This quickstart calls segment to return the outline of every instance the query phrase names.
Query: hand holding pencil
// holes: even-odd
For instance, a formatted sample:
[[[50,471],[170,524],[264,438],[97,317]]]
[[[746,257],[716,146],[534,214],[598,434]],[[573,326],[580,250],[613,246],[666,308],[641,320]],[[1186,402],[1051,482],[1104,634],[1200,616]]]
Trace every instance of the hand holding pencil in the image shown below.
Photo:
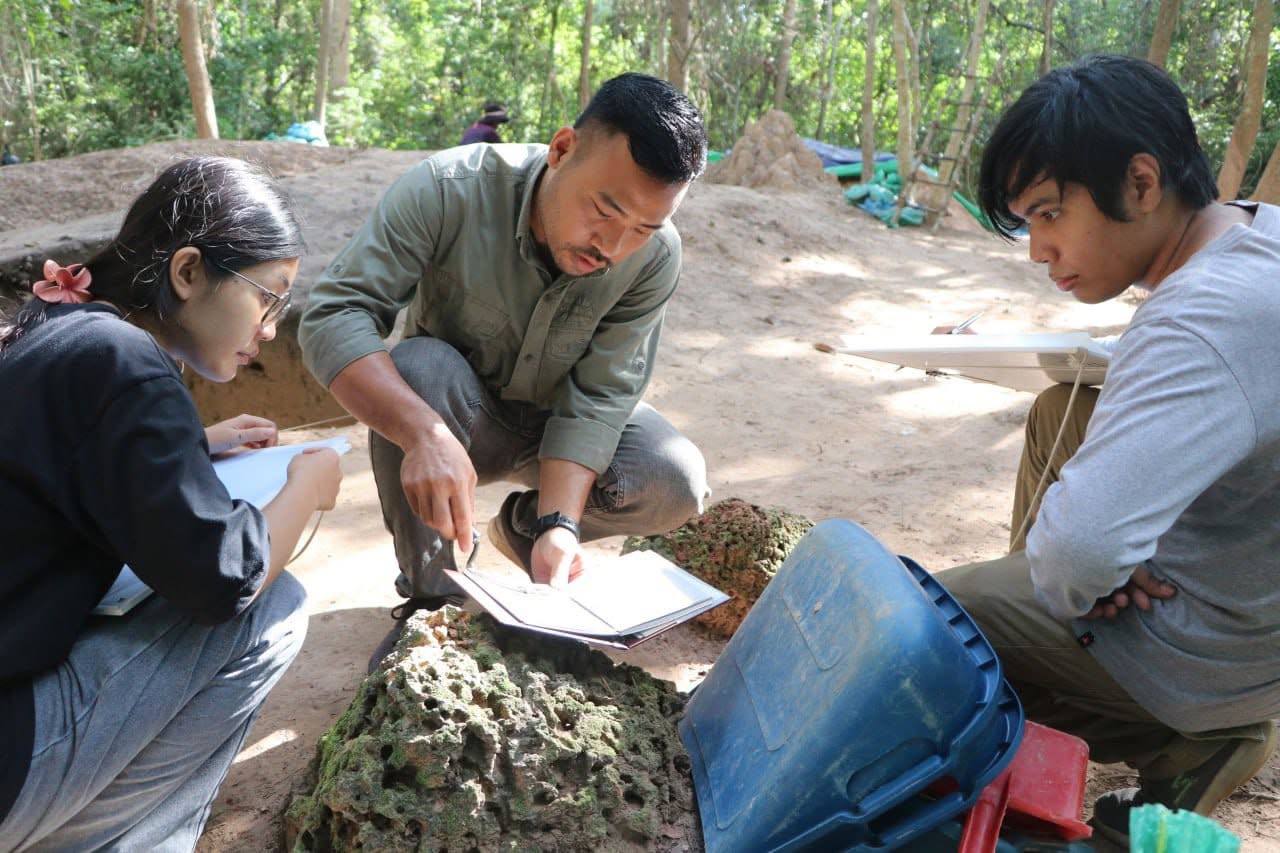
[[[933,329],[931,334],[940,335],[977,334],[971,328],[975,322],[983,316],[986,310],[981,310],[968,317],[955,326],[940,326]]]

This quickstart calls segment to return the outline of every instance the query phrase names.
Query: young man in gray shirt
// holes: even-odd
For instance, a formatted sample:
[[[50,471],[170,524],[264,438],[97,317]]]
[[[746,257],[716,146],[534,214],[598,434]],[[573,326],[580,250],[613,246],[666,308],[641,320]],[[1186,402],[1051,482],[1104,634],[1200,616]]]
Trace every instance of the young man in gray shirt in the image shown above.
[[[991,639],[1031,718],[1083,737],[1096,761],[1125,761],[1139,771],[1139,788],[1109,793],[1095,803],[1094,824],[1110,840],[1127,843],[1129,809],[1146,802],[1207,813],[1261,768],[1277,744],[1273,718],[1280,716],[1280,231],[1280,209],[1262,204],[1222,205],[1181,92],[1162,70],[1141,60],[1099,55],[1045,75],[1005,112],[988,143],[981,168],[981,205],[1004,236],[1026,225],[1031,260],[1044,265],[1057,288],[1091,304],[1117,297],[1133,284],[1152,291],[1116,344],[1103,390],[1058,386],[1038,397],[1030,415],[1015,497],[1012,554],[998,560],[954,568],[939,575]],[[1041,477],[1048,485],[1036,506]]]

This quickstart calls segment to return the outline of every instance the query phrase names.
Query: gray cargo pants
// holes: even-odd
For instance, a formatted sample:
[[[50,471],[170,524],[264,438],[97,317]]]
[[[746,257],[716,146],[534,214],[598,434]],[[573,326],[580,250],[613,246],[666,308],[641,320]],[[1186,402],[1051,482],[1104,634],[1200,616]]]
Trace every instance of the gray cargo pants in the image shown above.
[[[538,452],[548,413],[528,404],[501,400],[480,380],[464,357],[448,343],[429,337],[416,337],[400,342],[390,354],[401,376],[443,420],[468,451],[480,485],[506,480],[529,488],[516,504],[516,529],[527,529],[537,516]],[[611,464],[598,478],[589,496],[581,526],[583,542],[615,535],[648,535],[670,531],[701,512],[708,493],[705,462],[698,448],[649,405],[640,402],[627,423]],[[461,592],[442,572],[454,568],[454,549],[410,510],[399,479],[403,453],[399,447],[371,430],[370,453],[385,524],[393,536],[400,573],[395,585],[399,595],[425,597]]]
[[[1271,722],[1203,732],[1180,732],[1166,726],[1130,697],[1126,690],[1078,642],[1071,626],[1054,618],[1035,599],[1025,549],[1025,536],[1011,542],[1012,553],[1004,557],[945,570],[936,575],[975,620],[1000,657],[1005,674],[1020,695],[1029,718],[1080,737],[1089,743],[1091,758],[1104,763],[1126,762],[1148,780],[1168,779],[1204,764],[1226,742],[1238,738],[1265,741]],[[1031,499],[1045,466],[1050,468],[1048,483],[1056,482],[1058,473],[1083,442],[1099,391],[1082,387],[1070,415],[1062,443],[1053,459],[1048,458],[1057,430],[1066,413],[1071,386],[1057,385],[1041,393],[1029,413],[1024,448],[1017,475],[1011,533],[1016,534],[1025,516],[1036,512]]]

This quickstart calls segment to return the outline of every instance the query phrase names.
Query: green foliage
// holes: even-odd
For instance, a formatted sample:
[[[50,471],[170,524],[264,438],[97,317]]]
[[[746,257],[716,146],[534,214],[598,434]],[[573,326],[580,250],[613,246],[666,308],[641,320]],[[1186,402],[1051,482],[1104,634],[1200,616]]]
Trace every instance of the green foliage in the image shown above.
[[[578,78],[584,2],[595,2],[590,69],[593,84],[628,69],[666,76],[669,0],[354,0],[350,28],[350,75],[347,87],[330,95],[326,129],[332,144],[427,149],[453,145],[487,98],[503,100],[514,118],[502,134],[509,141],[543,141],[578,112]],[[155,31],[142,27],[146,0],[11,0],[0,22],[0,138],[26,159],[34,156],[37,127],[42,156],[49,157],[191,135],[194,124],[178,40],[176,15],[165,0],[155,0]],[[317,61],[319,0],[225,0],[216,4],[216,29],[205,20],[204,35],[221,134],[230,138],[259,138],[311,117]],[[785,0],[692,0],[689,93],[705,112],[713,147],[725,149],[772,104]],[[867,0],[799,0],[786,106],[803,135],[816,134],[829,73],[830,91],[822,126],[824,140],[852,147],[859,145]],[[1183,0],[1168,67],[1187,93],[1206,149],[1215,162],[1221,157],[1240,107],[1243,57],[1252,0]],[[919,34],[923,135],[930,121],[952,125],[976,0],[908,0],[909,18]],[[987,106],[979,141],[998,111],[1039,73],[1042,0],[997,0],[990,13],[980,69]],[[1095,51],[1145,55],[1157,12],[1157,0],[1057,0],[1054,65]],[[897,131],[890,0],[880,0],[875,109],[879,147],[891,147]],[[1280,134],[1280,63],[1272,63],[1259,141],[1244,180],[1253,183]],[[200,0],[206,17],[212,0]]]

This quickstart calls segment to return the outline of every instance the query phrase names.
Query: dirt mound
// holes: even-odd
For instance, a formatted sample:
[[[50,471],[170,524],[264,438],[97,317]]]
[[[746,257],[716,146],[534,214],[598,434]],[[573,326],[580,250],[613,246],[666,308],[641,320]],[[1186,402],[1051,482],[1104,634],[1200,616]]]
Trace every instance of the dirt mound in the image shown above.
[[[203,154],[231,156],[263,164],[277,177],[287,177],[347,162],[356,153],[353,149],[316,147],[297,143],[221,140],[186,140],[150,144],[132,148],[99,151],[73,157],[7,166],[0,170],[0,231],[71,221],[95,214],[123,211],[163,168],[177,159]]]
[[[307,794],[295,798],[285,817],[286,846],[294,850],[506,850],[701,850],[688,757],[674,727],[684,703],[674,686],[577,644],[549,642],[500,631],[488,620],[451,607],[413,616],[386,666],[365,680],[348,710],[320,740]]]
[[[698,617],[697,621],[719,636],[730,638],[796,544],[813,525],[808,519],[774,508],[763,508],[735,498],[730,498],[711,505],[703,514],[667,535],[628,538],[622,551],[654,550],[693,574],[732,596],[732,600]]]
[[[708,167],[705,179],[709,182],[759,188],[770,188],[793,191],[820,188],[838,189],[839,181],[824,172],[821,159],[804,145],[790,116],[781,110],[771,110],[755,122],[749,124],[727,158]]]

